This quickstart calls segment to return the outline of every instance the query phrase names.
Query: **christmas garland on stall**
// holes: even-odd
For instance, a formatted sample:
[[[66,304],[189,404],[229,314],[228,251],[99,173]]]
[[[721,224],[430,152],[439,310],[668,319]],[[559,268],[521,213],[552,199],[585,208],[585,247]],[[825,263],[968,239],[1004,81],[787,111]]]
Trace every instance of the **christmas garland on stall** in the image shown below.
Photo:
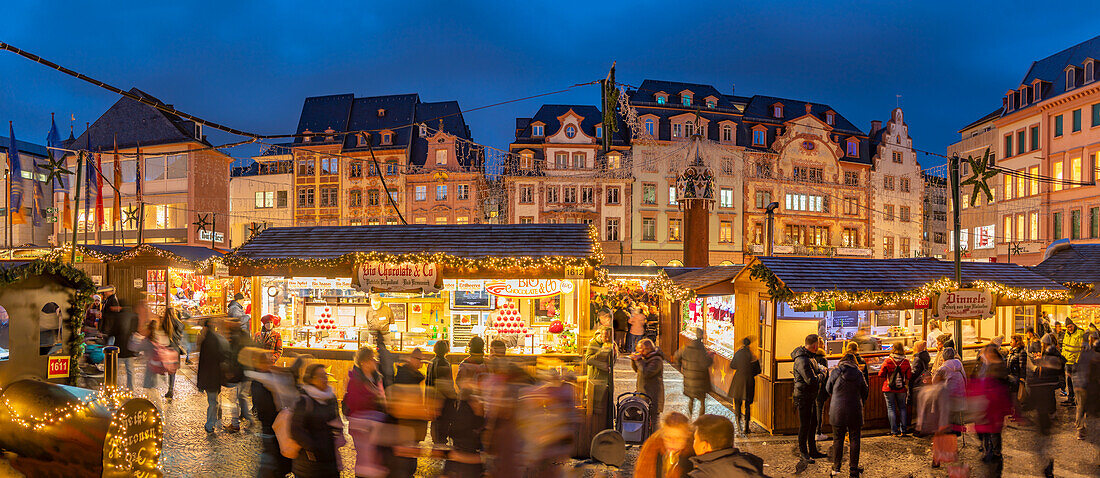
[[[83,319],[97,288],[85,272],[70,265],[59,262],[39,259],[20,266],[0,270],[0,287],[5,287],[35,277],[48,275],[63,279],[74,292],[70,297],[67,322],[71,332],[65,347],[70,357],[70,370],[75,370],[84,351]]]
[[[107,253],[88,248],[77,246],[77,252],[104,262],[114,262],[128,260],[145,253],[177,263],[189,265],[196,270],[208,270],[214,262],[219,261],[221,257],[215,256],[196,262],[169,251],[161,249],[151,244],[144,243],[129,248],[120,253],[115,254]],[[70,255],[71,245],[67,244],[59,248],[55,249],[46,255],[44,259],[61,262],[65,262]]]
[[[761,263],[757,263],[750,268],[750,277],[765,282],[772,297],[777,302],[786,301],[791,308],[797,310],[807,310],[820,303],[829,302],[856,304],[873,304],[880,307],[897,306],[912,303],[947,291],[960,289],[960,285],[953,280],[945,277],[923,285],[917,289],[897,292],[824,290],[820,291],[812,291],[795,294],[775,276],[773,272]],[[995,282],[980,280],[965,284],[969,288],[988,289],[992,295],[1022,302],[1048,303],[1066,301],[1074,294],[1068,290],[1030,289],[1008,286]]]

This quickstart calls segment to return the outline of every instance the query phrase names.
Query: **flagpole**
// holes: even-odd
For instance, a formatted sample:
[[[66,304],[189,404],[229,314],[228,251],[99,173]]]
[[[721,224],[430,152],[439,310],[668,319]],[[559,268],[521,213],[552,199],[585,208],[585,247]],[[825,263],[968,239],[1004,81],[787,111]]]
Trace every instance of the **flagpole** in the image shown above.
[[[78,153],[76,164],[76,181],[74,185],[75,191],[74,197],[73,220],[72,226],[71,249],[70,263],[75,265],[75,260],[77,244],[77,232],[76,228],[78,224],[79,205],[81,178],[83,166],[82,163],[84,152],[82,151]]]
[[[12,188],[11,179],[10,156],[10,151],[8,154],[9,161],[5,168],[6,188],[5,205],[6,203],[5,228],[5,239],[6,247],[10,252],[12,240],[12,231],[13,227],[12,223],[13,219],[11,203],[11,192]]]

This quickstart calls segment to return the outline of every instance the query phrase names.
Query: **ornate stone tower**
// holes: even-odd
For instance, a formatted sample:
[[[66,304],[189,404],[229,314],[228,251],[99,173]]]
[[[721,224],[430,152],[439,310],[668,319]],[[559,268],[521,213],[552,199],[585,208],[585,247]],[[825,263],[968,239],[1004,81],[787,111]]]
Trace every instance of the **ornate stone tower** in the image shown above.
[[[709,228],[710,214],[715,202],[714,179],[712,172],[705,164],[700,153],[702,138],[697,134],[691,137],[692,144],[689,150],[690,163],[676,179],[676,193],[678,207],[684,211],[685,228],[683,264],[688,267],[709,267]]]

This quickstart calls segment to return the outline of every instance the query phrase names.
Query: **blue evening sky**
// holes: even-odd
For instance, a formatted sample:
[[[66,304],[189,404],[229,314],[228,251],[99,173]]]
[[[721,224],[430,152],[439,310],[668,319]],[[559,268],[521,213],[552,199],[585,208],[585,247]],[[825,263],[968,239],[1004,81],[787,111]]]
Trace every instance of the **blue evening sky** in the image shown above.
[[[728,93],[734,84],[739,95],[761,94],[827,103],[866,132],[872,119],[887,119],[900,94],[916,147],[942,153],[960,127],[996,108],[1006,90],[1017,86],[1031,62],[1100,34],[1100,2],[1047,8],[1042,2],[919,1],[915,2],[653,2],[524,2],[369,2],[233,1],[211,2],[51,2],[12,0],[5,4],[0,39],[122,88],[138,87],[185,111],[245,130],[267,133],[293,133],[304,97],[340,93],[364,96],[417,92],[424,101],[457,100],[465,109],[550,91],[603,77],[613,59],[618,62],[618,80],[635,86],[647,78],[711,84]],[[77,133],[114,103],[118,96],[5,52],[0,52],[0,120],[13,120],[20,140],[44,143],[50,112],[56,112],[65,137],[71,115],[76,116]],[[541,103],[599,104],[599,89],[593,86],[466,114],[475,141],[504,149],[513,137],[514,117],[533,115]],[[258,148],[236,148],[229,154],[241,158],[256,154]],[[207,131],[212,142],[225,143],[235,138]],[[940,161],[920,158],[927,167]]]

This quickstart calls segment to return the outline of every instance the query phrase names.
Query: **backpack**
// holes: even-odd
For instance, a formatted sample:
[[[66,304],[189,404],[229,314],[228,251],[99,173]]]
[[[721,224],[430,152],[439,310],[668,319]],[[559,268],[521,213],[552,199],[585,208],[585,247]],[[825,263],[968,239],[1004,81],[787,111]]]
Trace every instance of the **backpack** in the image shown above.
[[[901,363],[894,361],[892,361],[894,365],[894,369],[890,376],[888,385],[891,390],[900,391],[906,389],[906,380],[902,371]]]

